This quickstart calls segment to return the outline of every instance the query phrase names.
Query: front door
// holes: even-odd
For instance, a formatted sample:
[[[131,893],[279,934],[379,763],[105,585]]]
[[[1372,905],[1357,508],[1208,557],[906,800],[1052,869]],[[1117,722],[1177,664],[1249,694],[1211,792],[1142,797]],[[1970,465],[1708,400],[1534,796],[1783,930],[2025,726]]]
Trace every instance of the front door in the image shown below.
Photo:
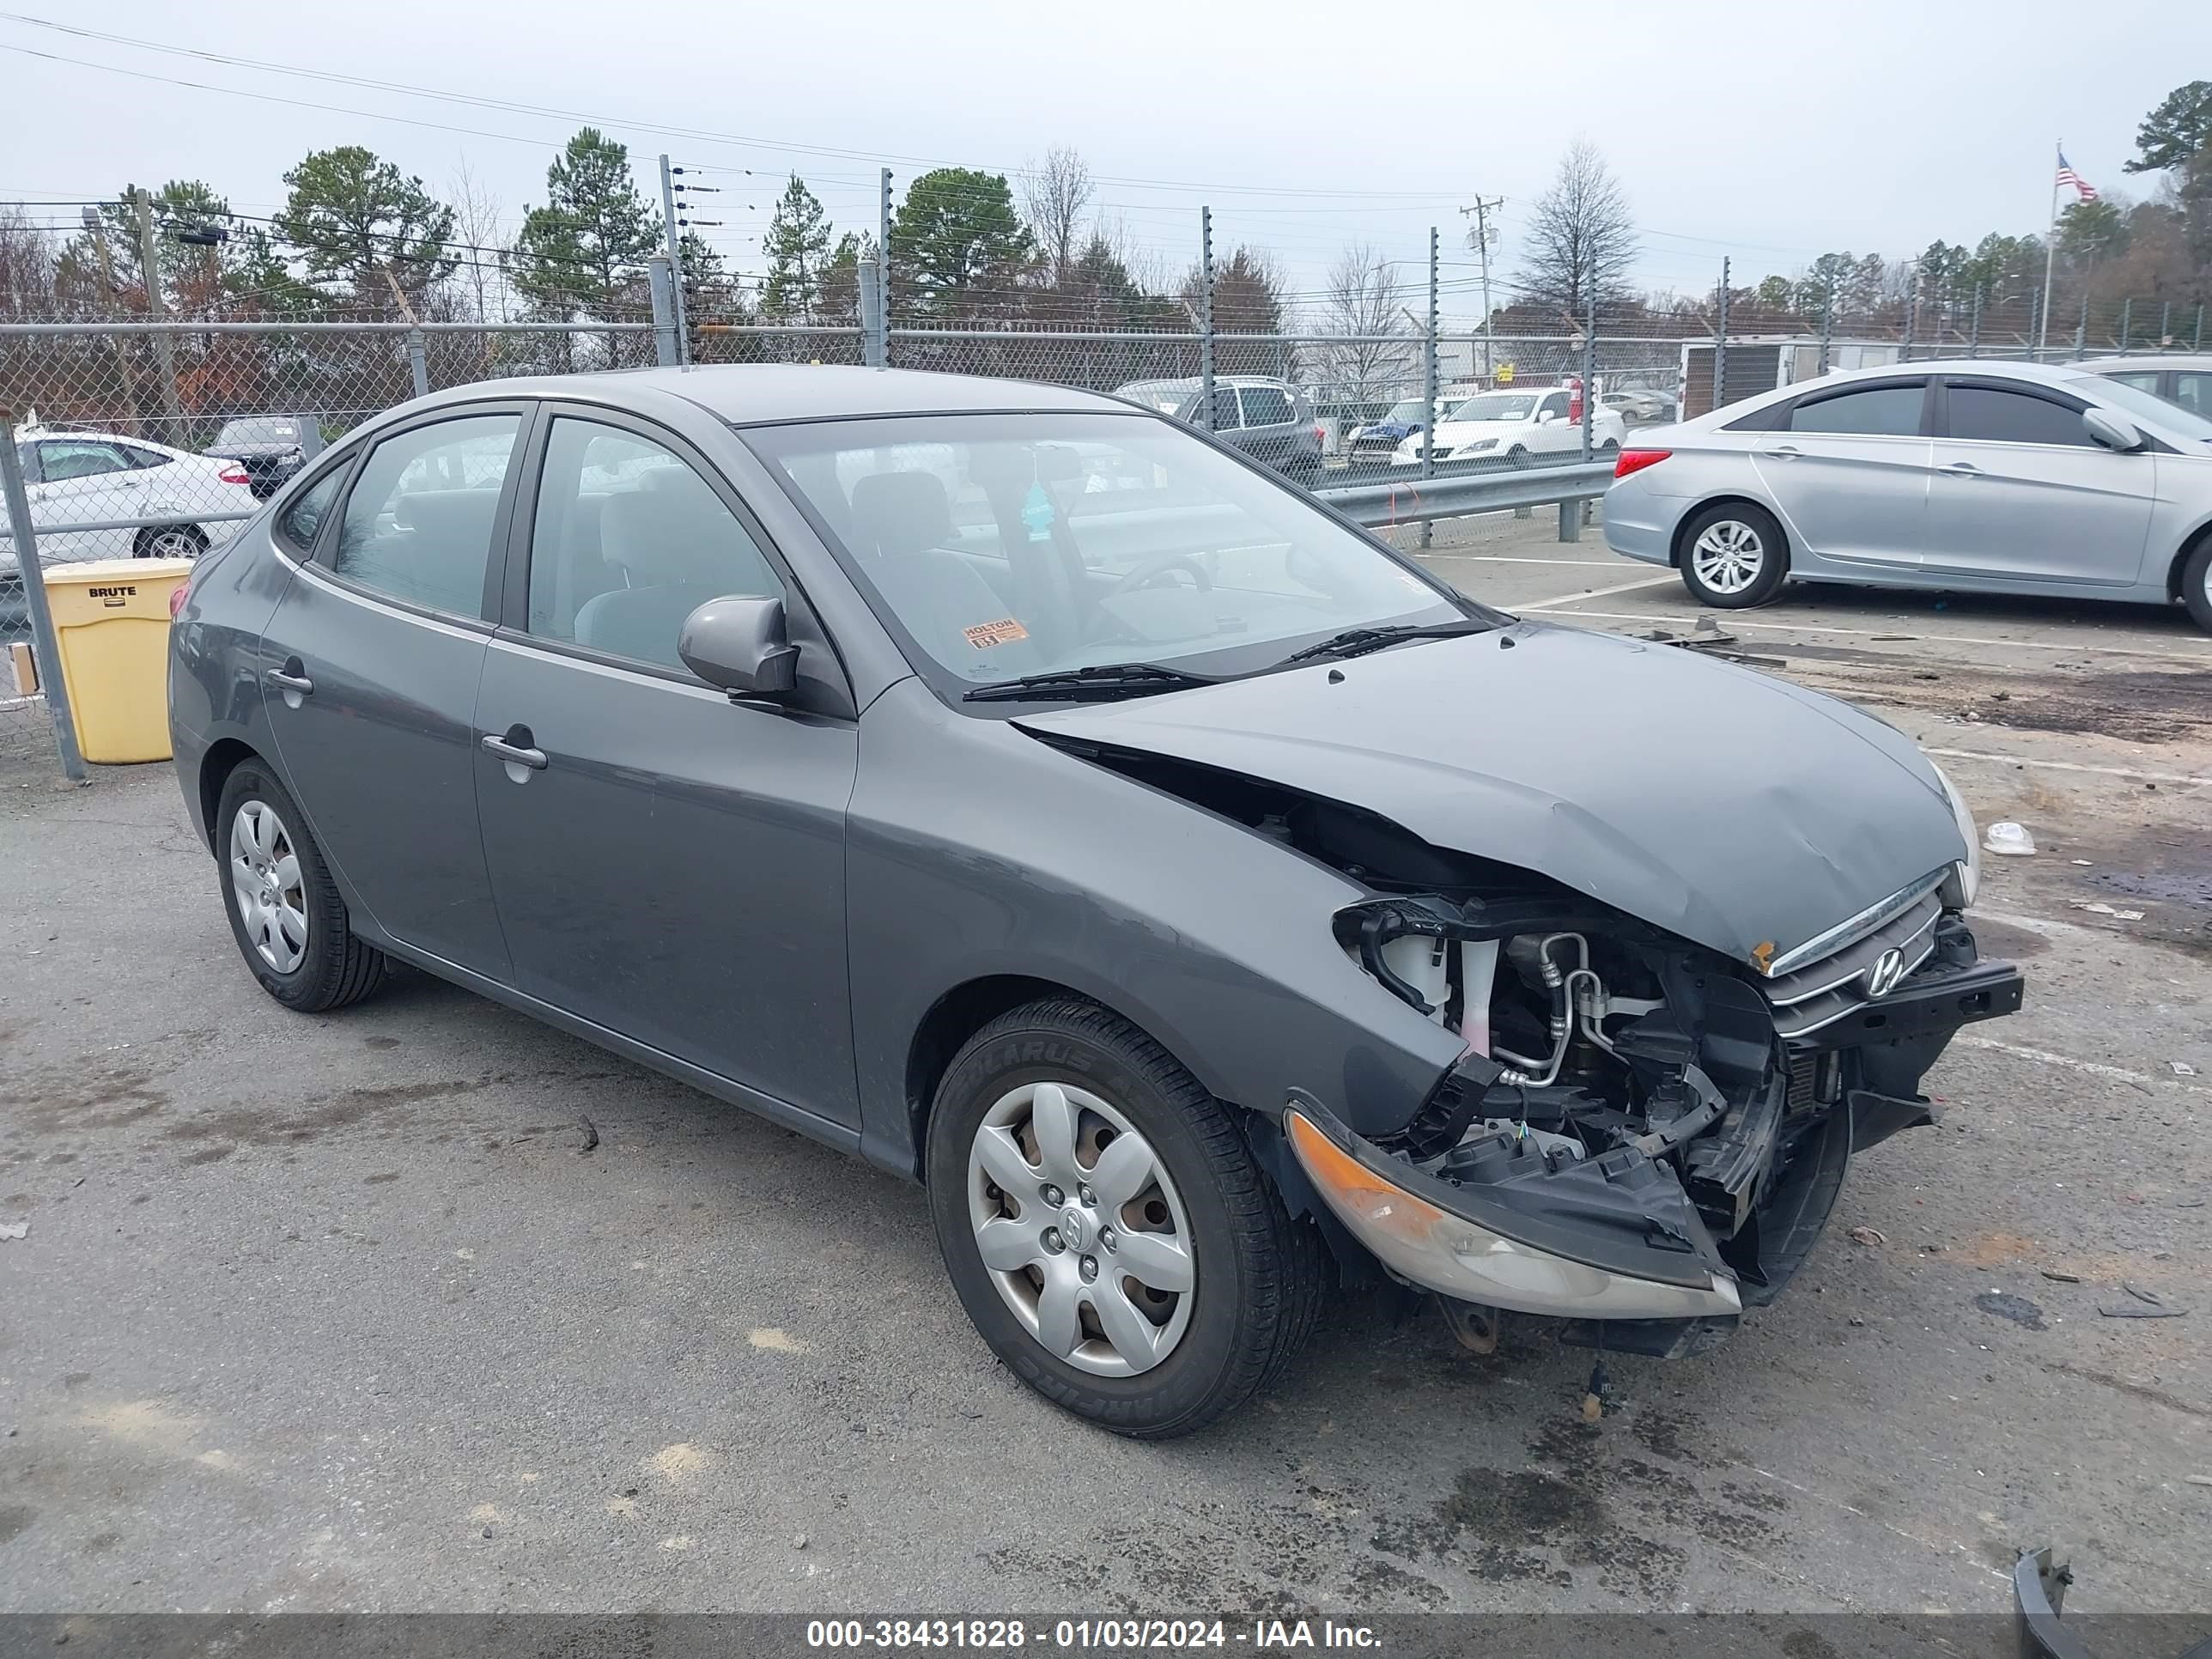
[[[2148,451],[2118,453],[2094,441],[2081,422],[2082,402],[2041,387],[1954,378],[1944,387],[1945,416],[1936,442],[1924,568],[1929,573],[1984,580],[2023,579],[2111,586],[2130,586],[2140,578],[2153,510],[2155,459]]]
[[[262,698],[286,779],[331,863],[374,921],[396,939],[492,979],[507,978],[507,960],[492,904],[474,795],[475,735],[471,721],[489,633],[485,599],[495,530],[503,522],[523,407],[508,404],[495,410],[459,409],[380,438],[357,469],[336,525],[323,526],[314,558],[301,562],[261,641]]]
[[[1809,395],[1794,405],[1779,427],[1758,433],[1753,447],[1755,470],[1779,507],[1795,547],[1826,560],[1872,568],[1917,568],[1926,528],[1930,445],[1925,423],[1926,381],[1912,379],[1844,387],[1834,392]]]
[[[506,623],[489,651],[477,707],[474,781],[491,878],[520,990],[574,1015],[830,1121],[857,1126],[845,956],[843,819],[855,776],[857,732],[852,721],[734,703],[684,669],[676,647],[684,619],[702,602],[729,594],[796,599],[722,480],[680,441],[652,427],[603,415],[558,414],[550,421],[514,547],[527,558],[526,599],[510,598]]]

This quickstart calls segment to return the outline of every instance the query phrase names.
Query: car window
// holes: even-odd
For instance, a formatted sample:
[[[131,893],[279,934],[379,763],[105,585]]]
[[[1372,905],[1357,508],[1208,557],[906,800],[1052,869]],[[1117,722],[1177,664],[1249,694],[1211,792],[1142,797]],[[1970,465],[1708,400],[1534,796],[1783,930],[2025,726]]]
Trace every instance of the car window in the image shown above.
[[[440,611],[480,617],[494,520],[520,422],[515,414],[471,416],[413,428],[384,440],[371,452],[348,496],[331,567],[336,573],[377,592]]]
[[[1919,385],[1876,386],[1801,402],[1790,412],[1787,429],[1796,432],[1912,436],[1921,434],[1924,388]]]
[[[2119,383],[2107,382],[2100,389],[2104,398],[2135,419],[2149,422],[2163,432],[2212,443],[2212,410],[2201,412],[2190,408],[2177,397],[2170,399]]]
[[[1212,429],[1218,432],[1238,429],[1240,423],[1236,388],[1225,386],[1217,386],[1213,393],[1213,418]]]
[[[2134,371],[2110,374],[2100,377],[2143,391],[2154,393],[2158,391],[2158,370]]]
[[[1547,413],[1556,419],[1565,419],[1568,415],[1571,406],[1570,395],[1565,392],[1555,392],[1546,397],[1541,405],[1540,413]]]
[[[1248,427],[1279,425],[1290,422],[1293,417],[1292,405],[1286,394],[1280,388],[1261,386],[1240,388],[1243,424]]]
[[[1491,393],[1471,398],[1452,408],[1443,418],[1455,422],[1522,422],[1532,418],[1539,400],[1531,394]]]
[[[343,481],[346,468],[343,464],[335,465],[299,495],[286,508],[278,520],[279,528],[287,539],[303,550],[311,547],[319,526],[328,513]]]
[[[112,443],[81,440],[58,439],[44,441],[40,444],[42,481],[56,483],[131,470],[130,461],[120,447]]]
[[[750,534],[696,471],[665,447],[631,431],[564,416],[552,422],[532,534],[527,628],[533,636],[568,641],[656,665],[682,667],[678,645],[683,623],[698,605],[720,597],[783,598],[786,590]]]
[[[130,445],[118,445],[130,465],[136,470],[144,470],[169,465],[174,458],[159,452]]]
[[[2172,401],[2201,416],[2212,418],[2212,372],[2182,371],[2176,374],[2174,390]]]
[[[2095,447],[2083,424],[2079,411],[2041,398],[2006,389],[1954,384],[1948,388],[1948,436],[1956,441],[2027,443],[2063,447]]]

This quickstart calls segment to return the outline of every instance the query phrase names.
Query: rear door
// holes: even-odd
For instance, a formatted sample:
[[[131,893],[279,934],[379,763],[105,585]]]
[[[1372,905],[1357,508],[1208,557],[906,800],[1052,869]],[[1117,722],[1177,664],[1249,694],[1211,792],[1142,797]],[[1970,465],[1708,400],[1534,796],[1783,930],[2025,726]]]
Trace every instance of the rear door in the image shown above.
[[[39,538],[41,562],[128,556],[132,548],[133,531],[75,532],[49,528],[66,525],[109,523],[147,515],[142,505],[149,473],[136,467],[120,443],[103,439],[58,436],[36,441],[35,482],[27,482],[33,528]]]
[[[1781,511],[1795,547],[1840,564],[1911,569],[1920,562],[1929,490],[1929,385],[1926,376],[1902,376],[1808,394],[1783,410],[1759,412],[1763,424],[1752,446],[1756,472]]]
[[[1295,409],[1288,394],[1280,386],[1248,386],[1237,389],[1241,409],[1241,424],[1245,434],[1242,447],[1256,459],[1278,470],[1288,467],[1294,453],[1296,432]]]
[[[2182,369],[2171,372],[2172,389],[2163,394],[2182,407],[2205,419],[2212,420],[2212,370]]]
[[[2019,579],[2110,586],[2133,585],[2141,574],[2154,504],[2155,462],[2149,451],[2118,453],[2092,440],[2081,421],[2085,402],[2053,388],[2002,379],[1945,376],[1939,398],[1924,569],[1967,579]]]
[[[261,641],[262,696],[285,775],[330,862],[375,922],[396,939],[492,980],[507,981],[509,963],[491,899],[474,789],[477,752],[473,716],[500,574],[490,556],[512,503],[515,453],[532,409],[526,403],[448,405],[383,434],[354,469],[341,508],[320,524],[312,559],[292,556],[296,572]]]

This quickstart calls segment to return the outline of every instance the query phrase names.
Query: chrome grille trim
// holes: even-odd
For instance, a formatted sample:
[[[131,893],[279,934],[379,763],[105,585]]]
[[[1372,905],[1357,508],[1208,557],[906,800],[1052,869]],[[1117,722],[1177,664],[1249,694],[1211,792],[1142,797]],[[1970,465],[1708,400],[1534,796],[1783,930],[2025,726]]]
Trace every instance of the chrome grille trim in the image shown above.
[[[1770,961],[1764,970],[1768,980],[1781,979],[1803,967],[1820,960],[1881,927],[1910,908],[1920,898],[1937,889],[1951,872],[1948,866],[1933,872],[1865,910]]]
[[[1893,922],[1796,974],[1770,981],[1765,988],[1770,1001],[1779,1007],[1792,1006],[1858,980],[1888,948],[1898,948],[1909,957],[1914,957],[1916,945],[1930,931],[1942,912],[1939,898],[1933,894],[1924,895],[1919,904]],[[1899,928],[1917,920],[1917,924],[1903,933]]]

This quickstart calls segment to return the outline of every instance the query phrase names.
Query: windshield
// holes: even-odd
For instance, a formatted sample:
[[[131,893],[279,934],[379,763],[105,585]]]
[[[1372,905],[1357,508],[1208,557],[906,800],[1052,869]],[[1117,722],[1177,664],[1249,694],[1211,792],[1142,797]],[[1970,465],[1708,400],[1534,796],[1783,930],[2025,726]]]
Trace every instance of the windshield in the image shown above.
[[[2117,380],[2102,377],[2096,385],[2096,393],[2130,414],[2180,436],[2212,441],[2212,422],[2181,405]]]
[[[1425,399],[1415,398],[1401,400],[1392,406],[1382,418],[1382,423],[1405,424],[1418,423],[1425,420]]]
[[[1470,398],[1454,408],[1444,418],[1454,422],[1493,422],[1528,420],[1536,406],[1537,398],[1532,394],[1487,393]]]
[[[216,442],[222,444],[289,443],[296,440],[297,433],[291,421],[269,417],[230,420],[223,424]]]
[[[749,428],[741,434],[781,477],[895,632],[903,635],[915,666],[947,690],[1103,665],[1143,661],[1213,678],[1276,666],[1292,649],[1355,627],[1494,618],[1395,558],[1300,495],[1173,425],[1138,416],[1073,412],[918,416]]]

